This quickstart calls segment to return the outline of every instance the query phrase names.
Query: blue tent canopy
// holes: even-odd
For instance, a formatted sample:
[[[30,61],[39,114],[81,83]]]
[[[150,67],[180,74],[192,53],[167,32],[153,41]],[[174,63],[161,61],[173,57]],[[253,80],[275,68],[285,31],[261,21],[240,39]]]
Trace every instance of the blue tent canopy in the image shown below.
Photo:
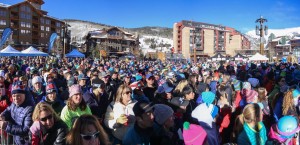
[[[69,53],[64,56],[67,57],[85,57],[85,55],[80,52],[76,49],[74,49]]]

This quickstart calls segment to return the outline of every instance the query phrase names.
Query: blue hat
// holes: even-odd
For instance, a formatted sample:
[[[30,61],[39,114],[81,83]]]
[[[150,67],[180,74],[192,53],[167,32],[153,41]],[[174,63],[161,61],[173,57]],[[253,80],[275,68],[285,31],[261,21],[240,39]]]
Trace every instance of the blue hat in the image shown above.
[[[299,96],[300,94],[300,93],[299,89],[294,89],[296,90],[293,90],[292,94],[293,92],[293,98],[295,98]]]
[[[150,79],[148,78],[153,77],[153,74],[152,73],[148,73],[146,76],[146,79]]]
[[[203,102],[208,104],[212,104],[215,99],[215,95],[216,96],[213,92],[209,91],[207,92],[202,92],[201,97],[202,95],[202,100]]]
[[[281,118],[280,118],[277,124],[277,131],[280,135],[286,137],[284,138],[289,138],[293,137],[296,132],[300,130],[299,129],[298,122],[296,118],[292,116],[285,116]]]
[[[158,87],[158,93],[164,93],[162,92],[169,93],[174,89],[171,87],[169,87],[167,83],[164,83],[164,84]]]

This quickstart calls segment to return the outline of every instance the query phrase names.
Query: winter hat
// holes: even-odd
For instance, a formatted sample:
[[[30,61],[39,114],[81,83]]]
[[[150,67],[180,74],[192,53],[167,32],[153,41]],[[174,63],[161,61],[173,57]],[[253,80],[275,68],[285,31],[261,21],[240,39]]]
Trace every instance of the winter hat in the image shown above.
[[[22,82],[21,81],[17,81],[13,83],[12,88],[11,94],[15,94],[20,93],[25,94],[26,92],[25,93],[25,88]]]
[[[288,85],[284,85],[280,87],[280,92],[284,93],[285,92],[289,89],[289,86]]]
[[[138,74],[135,76],[136,81],[138,81],[142,80],[142,76]]]
[[[164,93],[162,92],[169,93],[174,89],[171,87],[166,83],[165,83],[163,84],[160,86],[159,86],[157,91],[159,92],[157,93]]]
[[[215,99],[216,95],[212,92],[210,91],[206,91],[208,92],[202,92],[201,97],[202,95],[202,100],[203,102],[208,104],[212,104]]]
[[[251,84],[248,82],[243,82],[243,89],[250,90],[251,90]]]
[[[292,94],[293,92],[293,98],[297,98],[300,94],[300,93],[299,89],[294,89],[296,90],[293,90]]]
[[[69,87],[69,97],[71,97],[76,94],[81,93],[82,93],[82,91],[80,85],[76,84],[75,84]]]
[[[153,111],[155,120],[159,125],[163,125],[167,120],[169,118],[172,116],[173,116],[174,110],[173,112],[172,108],[166,105],[162,104],[158,104],[154,105],[154,113]]]
[[[196,119],[200,122],[204,122],[205,123],[211,127],[215,117],[218,115],[219,109],[218,107],[212,104],[209,104],[203,103],[199,105],[192,111],[192,112],[191,116]]]
[[[256,87],[259,85],[259,80],[256,78],[249,78],[248,81],[254,89]]]
[[[284,117],[280,118],[278,122],[276,127],[277,127],[276,129],[279,134],[285,138],[290,138],[294,136],[300,129],[299,124],[297,118],[296,118],[293,116],[282,116]]]
[[[53,83],[49,83],[46,87],[46,94],[49,94],[53,92],[56,92],[56,89]]]
[[[241,90],[241,82],[239,80],[235,79],[233,81],[234,90],[237,91]]]
[[[207,134],[205,130],[200,126],[195,124],[191,124],[188,122],[184,122],[183,127],[183,137],[185,145],[195,145],[197,144],[202,145],[204,142],[206,138]]]
[[[247,90],[245,95],[244,93],[245,98],[246,96],[246,101],[247,103],[251,103],[255,100],[254,99],[258,97],[258,93],[254,90]]]
[[[42,83],[42,78],[39,76],[35,76],[32,80],[32,85],[33,85],[37,83]]]

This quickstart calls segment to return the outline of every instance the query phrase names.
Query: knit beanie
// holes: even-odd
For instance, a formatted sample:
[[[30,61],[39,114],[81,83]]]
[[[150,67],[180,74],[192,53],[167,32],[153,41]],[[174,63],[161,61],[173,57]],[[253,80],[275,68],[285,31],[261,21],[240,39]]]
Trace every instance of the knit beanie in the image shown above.
[[[248,90],[247,89],[246,94],[244,94],[246,98],[246,102],[249,103],[253,103],[254,100],[256,100],[254,99],[258,97],[258,93],[256,91],[252,90]]]
[[[153,111],[155,120],[159,125],[163,125],[167,120],[169,118],[172,116],[173,116],[174,110],[173,112],[172,108],[166,105],[162,104],[158,104],[154,105],[154,113]]]
[[[22,82],[21,81],[17,81],[13,83],[12,88],[11,94],[15,94],[20,93],[25,94],[26,92],[25,93],[25,88]]]
[[[69,97],[71,97],[76,94],[81,93],[82,93],[82,90],[80,86],[81,85],[75,84],[69,87]]]
[[[202,92],[201,97],[202,95],[202,100],[204,103],[211,104],[214,102],[215,98],[216,95],[212,92],[210,91],[206,91],[208,92]]]
[[[40,76],[36,76],[34,77],[33,77],[32,81],[32,85],[36,84],[37,83],[42,83],[42,78]]]
[[[183,137],[185,145],[202,145],[204,142],[206,138],[207,134],[205,130],[200,126],[195,124],[191,124],[188,122],[184,122],[183,127]]]
[[[259,80],[256,78],[249,78],[248,81],[254,89],[256,87],[259,85]]]

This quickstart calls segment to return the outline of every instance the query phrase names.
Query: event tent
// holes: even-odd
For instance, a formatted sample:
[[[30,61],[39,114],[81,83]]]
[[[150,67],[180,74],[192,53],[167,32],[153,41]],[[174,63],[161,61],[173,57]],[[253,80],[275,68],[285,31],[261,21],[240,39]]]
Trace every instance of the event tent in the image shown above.
[[[80,52],[76,49],[73,49],[70,53],[66,54],[65,53],[65,57],[85,57],[85,55]]]
[[[247,57],[239,53],[238,53],[233,57],[235,61],[236,60],[243,60],[247,58]]]
[[[31,45],[30,47],[22,51],[21,50],[22,56],[48,56],[48,54],[43,52],[39,51],[33,47]]]
[[[250,57],[249,60],[256,61],[267,61],[270,59],[268,58],[267,57],[260,54],[261,53],[256,53],[256,54]]]
[[[225,55],[224,57],[221,53],[218,53],[213,56],[211,58],[212,61],[217,61],[220,60],[218,61],[222,60],[226,60],[227,59]]]
[[[0,51],[0,56],[22,56],[22,53],[19,51],[13,48],[12,46],[8,45],[7,47]]]

